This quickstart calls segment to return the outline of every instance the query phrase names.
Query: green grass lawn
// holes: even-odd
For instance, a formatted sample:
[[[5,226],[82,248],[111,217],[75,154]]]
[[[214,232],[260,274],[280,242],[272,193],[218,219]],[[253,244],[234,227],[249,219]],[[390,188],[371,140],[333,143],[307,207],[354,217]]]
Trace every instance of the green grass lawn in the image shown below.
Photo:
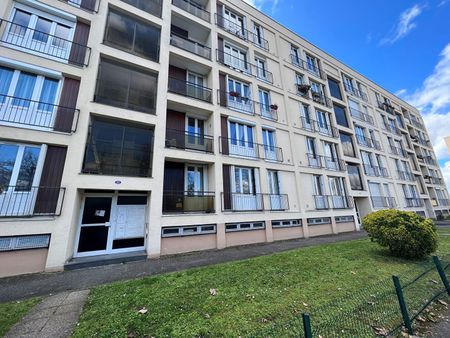
[[[0,337],[3,337],[15,323],[16,323],[35,305],[42,299],[38,297],[22,301],[17,301],[5,303],[0,303]]]
[[[91,291],[89,298],[74,334],[76,338],[95,337],[203,337],[228,336],[232,337],[258,335],[264,327],[279,322],[287,321],[304,310],[308,310],[355,291],[375,282],[420,266],[421,262],[413,262],[391,257],[387,252],[368,240],[364,239],[301,249],[230,263],[200,268],[103,286],[95,288]],[[439,254],[450,254],[450,236],[445,236],[450,230],[440,230]],[[144,307],[148,310],[144,315],[137,312]],[[210,289],[216,289],[217,295],[211,295]]]

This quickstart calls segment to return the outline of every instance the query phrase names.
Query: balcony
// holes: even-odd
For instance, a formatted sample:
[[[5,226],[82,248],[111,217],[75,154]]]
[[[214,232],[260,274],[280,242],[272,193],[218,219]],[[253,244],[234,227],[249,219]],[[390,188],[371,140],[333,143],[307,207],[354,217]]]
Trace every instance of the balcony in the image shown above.
[[[276,104],[272,104],[268,105],[266,104],[258,103],[259,107],[259,112],[261,117],[274,121],[277,121],[278,119],[278,107]]]
[[[425,175],[422,177],[426,180],[425,183],[428,184],[441,185],[441,179],[438,177],[434,177],[429,175]]]
[[[378,108],[390,114],[394,115],[394,109],[395,109],[393,105],[387,102],[382,102],[377,100],[377,102]]]
[[[75,7],[80,8],[89,12],[96,13],[98,13],[99,6],[100,0],[59,0],[59,1],[67,3]],[[157,1],[160,2],[160,1],[161,0]]]
[[[269,51],[269,45],[267,40],[257,36],[256,34],[244,28],[243,26],[239,25],[216,13],[215,16],[215,21],[216,25],[229,33],[238,37],[243,40],[251,42],[254,45],[267,51]]]
[[[168,86],[168,90],[169,92],[200,100],[208,103],[212,103],[212,89],[198,85],[194,83],[177,79],[178,78],[169,77]]]
[[[339,138],[339,133],[338,129],[329,125],[320,123],[315,120],[310,119],[303,117],[301,117],[302,129],[312,132],[318,132],[319,134],[335,138]]]
[[[450,200],[448,199],[439,198],[438,201],[439,206],[450,206]]]
[[[255,211],[264,211],[264,205],[263,194],[260,193],[254,194],[230,193],[222,193],[222,211],[242,212]]]
[[[330,99],[325,96],[324,94],[312,91],[311,93],[312,99],[315,103],[318,103],[326,107],[332,108],[332,103]]]
[[[46,216],[60,216],[65,194],[65,188],[57,187],[31,186],[2,186],[0,189],[0,217],[23,217]]]
[[[364,167],[364,171],[367,176],[380,177],[390,177],[386,168],[364,164],[363,167]]]
[[[341,160],[323,156],[307,153],[308,162],[308,166],[311,168],[323,168],[334,171],[346,171],[346,167],[345,162]]]
[[[352,209],[354,206],[354,202],[352,196],[338,195],[313,195],[316,210],[320,210],[337,209]]]
[[[197,55],[206,59],[211,60],[211,49],[204,45],[193,40],[183,37],[174,33],[171,33],[170,43],[171,45]]]
[[[374,121],[373,117],[369,115],[354,108],[352,108],[350,107],[349,111],[350,109],[351,116],[361,121],[374,125]]]
[[[256,102],[252,100],[248,97],[242,96],[242,94],[238,92],[233,91],[229,92],[218,90],[218,96],[217,94],[218,103],[222,106],[240,112],[251,115],[255,115],[255,108]]]
[[[371,198],[372,204],[374,208],[388,208],[392,209],[397,207],[396,202],[394,197],[375,196],[371,196]]]
[[[408,155],[406,151],[402,148],[391,145],[390,146],[391,154],[392,154],[406,158],[408,158]]]
[[[174,148],[186,150],[192,150],[199,151],[207,153],[214,153],[213,142],[213,137],[208,135],[191,133],[189,132],[172,129],[166,129],[166,147],[170,148]]]
[[[294,54],[290,54],[291,62],[291,64],[303,70],[304,70],[320,79],[324,79],[324,75],[319,67],[316,66],[306,61],[301,59],[295,55]]]
[[[270,211],[282,211],[289,210],[289,204],[288,195],[284,194],[264,194],[265,199],[269,201],[268,205],[270,205]]]
[[[402,134],[400,130],[400,129],[395,126],[389,124],[385,122],[382,124],[384,124],[385,130],[395,135],[397,135],[401,136]]]
[[[418,136],[411,136],[411,138],[413,141],[414,142],[422,145],[423,146],[427,147],[431,147],[431,144],[429,140],[426,140]]]
[[[0,20],[0,30],[5,32],[0,39],[1,43],[26,52],[37,53],[45,57],[77,66],[81,67],[88,66],[90,57],[91,50],[89,47],[52,35],[4,20]]]
[[[260,144],[252,142],[219,136],[219,150],[221,154],[238,156],[246,158],[255,159],[263,159],[267,161],[279,162],[283,162],[283,153],[281,148],[268,145]]]
[[[424,159],[425,163],[429,165],[438,166],[437,162],[430,154],[429,156],[425,156]]]
[[[67,133],[71,133],[76,131],[79,115],[79,110],[74,108],[66,107],[40,101],[35,101],[18,97],[0,95],[0,123],[6,125],[21,125],[35,129],[49,131],[55,131]]]
[[[187,0],[172,0],[172,4],[177,7],[182,9],[187,12],[209,23],[210,23],[211,19],[210,13],[206,10],[204,6],[201,5],[197,2],[195,2]]]
[[[407,207],[422,207],[424,204],[422,199],[413,197],[405,197],[406,208]]]
[[[273,74],[266,69],[250,63],[245,59],[240,58],[230,54],[222,50],[216,49],[216,61],[222,64],[246,75],[254,76],[260,80],[269,83],[273,83]]]
[[[415,175],[410,172],[398,170],[397,169],[398,177],[400,180],[411,181],[415,181]]]
[[[365,147],[370,148],[377,150],[381,150],[381,147],[380,142],[376,141],[371,138],[356,134],[356,138],[358,145]]]
[[[163,213],[215,213],[215,208],[214,204],[215,200],[215,196],[214,192],[196,191],[163,191]]]
[[[345,91],[353,96],[361,99],[367,102],[368,102],[368,98],[367,94],[362,91],[357,89],[350,85],[346,83],[344,83],[344,87]]]

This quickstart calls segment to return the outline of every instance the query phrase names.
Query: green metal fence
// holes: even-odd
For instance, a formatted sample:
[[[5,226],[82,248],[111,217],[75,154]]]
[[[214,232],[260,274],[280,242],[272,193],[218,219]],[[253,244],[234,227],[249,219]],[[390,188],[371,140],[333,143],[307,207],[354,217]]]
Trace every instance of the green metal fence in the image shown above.
[[[450,273],[450,256],[440,258],[434,257],[415,267],[399,276],[394,276],[366,286],[360,291],[342,297],[316,308],[312,308],[309,312],[297,315],[290,320],[283,323],[276,322],[262,331],[257,337],[304,337],[308,338],[357,337],[396,336],[403,328],[413,334],[417,318],[433,301],[450,295],[450,288],[447,277]]]

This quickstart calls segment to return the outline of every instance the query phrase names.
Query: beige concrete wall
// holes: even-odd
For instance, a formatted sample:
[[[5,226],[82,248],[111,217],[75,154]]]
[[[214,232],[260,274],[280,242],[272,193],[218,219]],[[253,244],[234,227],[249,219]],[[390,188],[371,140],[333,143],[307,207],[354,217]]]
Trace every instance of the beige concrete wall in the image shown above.
[[[217,246],[216,234],[212,234],[208,235],[191,236],[179,237],[171,237],[161,238],[161,255],[169,255],[189,252],[196,251],[215,249]]]
[[[226,245],[227,247],[250,244],[261,243],[266,241],[266,234],[265,230],[253,230],[252,231],[248,231],[226,232]]]
[[[285,240],[299,238],[305,237],[304,236],[302,227],[298,226],[299,227],[286,227],[274,228],[272,229],[273,233],[273,237],[274,241]]]
[[[330,224],[321,224],[319,225],[308,225],[309,235],[311,237],[320,236],[325,235],[332,234],[332,225]]]
[[[45,269],[48,251],[48,249],[31,249],[29,250],[20,250],[16,251],[0,252],[0,278],[10,276],[24,274],[41,272]]]
[[[355,231],[356,230],[356,226],[354,222],[347,222],[343,223],[336,223],[337,232],[340,233],[344,232],[348,232]]]

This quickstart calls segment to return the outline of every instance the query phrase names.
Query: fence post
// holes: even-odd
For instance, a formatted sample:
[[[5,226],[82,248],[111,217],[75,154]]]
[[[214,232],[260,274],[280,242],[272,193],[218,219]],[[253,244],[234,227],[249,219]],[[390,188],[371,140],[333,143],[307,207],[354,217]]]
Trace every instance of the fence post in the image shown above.
[[[442,281],[447,291],[448,295],[450,295],[450,285],[444,270],[440,261],[438,257],[437,256],[433,256],[433,261],[436,267]]]
[[[408,331],[408,334],[412,335],[413,334],[413,330],[411,322],[406,305],[404,298],[403,293],[400,282],[399,277],[395,276],[392,276],[395,288],[399,303],[401,312],[402,314],[404,324]]]
[[[305,338],[312,338],[312,333],[310,321],[310,317],[309,314],[305,313],[302,313],[303,325],[304,328]]]

